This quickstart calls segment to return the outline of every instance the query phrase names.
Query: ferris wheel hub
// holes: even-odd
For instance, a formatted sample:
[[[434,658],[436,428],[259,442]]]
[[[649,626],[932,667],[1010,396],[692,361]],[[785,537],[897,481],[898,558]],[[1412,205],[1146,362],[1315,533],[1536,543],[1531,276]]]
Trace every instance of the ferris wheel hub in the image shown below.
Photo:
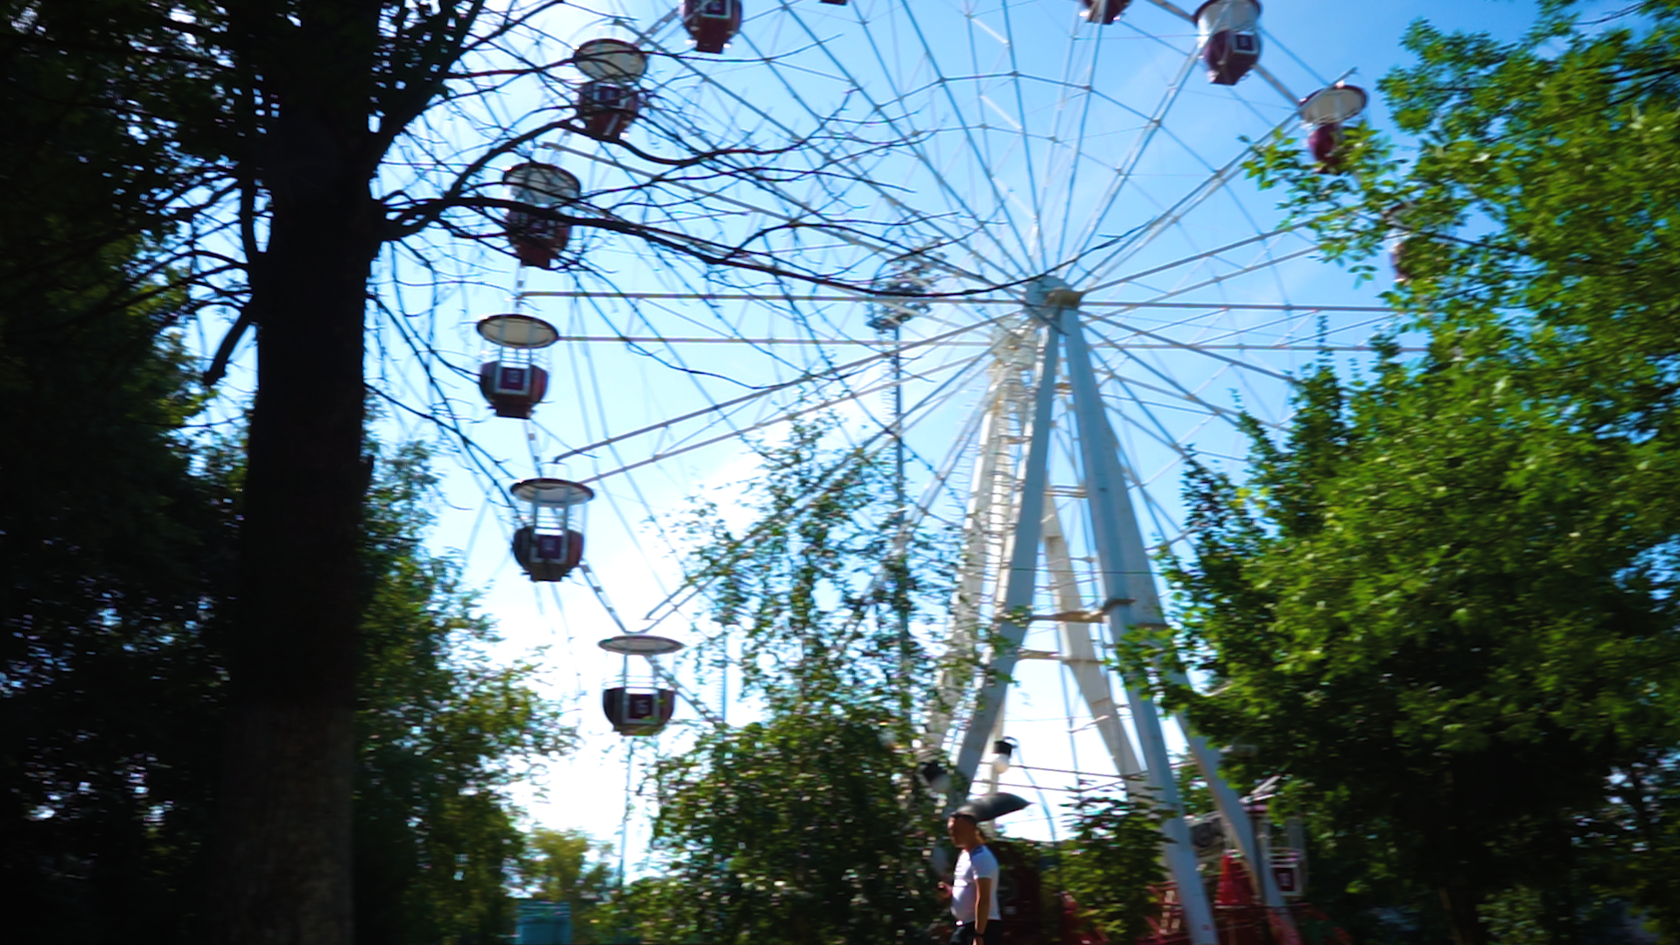
[[[1027,284],[1026,307],[1034,316],[1048,324],[1055,323],[1063,310],[1079,308],[1085,293],[1073,288],[1061,277],[1046,274],[1039,277]]]

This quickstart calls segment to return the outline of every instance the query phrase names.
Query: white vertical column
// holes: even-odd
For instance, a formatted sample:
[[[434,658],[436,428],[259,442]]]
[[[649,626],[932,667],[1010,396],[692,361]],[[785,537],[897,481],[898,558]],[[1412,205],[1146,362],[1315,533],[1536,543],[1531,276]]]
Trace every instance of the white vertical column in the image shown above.
[[[948,621],[946,662],[940,673],[935,700],[929,709],[922,743],[924,752],[942,755],[953,717],[961,705],[971,678],[969,661],[974,651],[986,578],[990,570],[996,480],[1008,451],[1009,395],[1012,384],[1002,371],[994,367],[992,384],[987,395],[989,403],[979,436],[979,449],[972,478],[959,561],[959,574],[952,597]]]
[[[1114,580],[1116,589],[1105,593],[1121,600],[1110,612],[1110,630],[1117,645],[1129,626],[1164,627],[1165,623],[1141,529],[1126,492],[1120,448],[1101,402],[1077,309],[1064,309],[1062,319],[1067,338],[1070,377],[1073,381],[1076,412],[1097,541],[1105,581]],[[1175,716],[1195,760],[1271,914],[1273,927],[1289,943],[1299,939],[1265,852],[1257,842],[1253,826],[1238,796],[1219,771],[1219,755],[1180,712]],[[1135,726],[1145,746],[1146,763],[1152,775],[1156,765],[1149,743],[1161,739],[1160,719],[1146,696],[1127,685]],[[1152,786],[1159,780],[1173,784],[1163,742],[1159,745],[1165,777],[1149,779]],[[1170,837],[1174,829],[1188,833],[1180,817],[1168,823]],[[1189,685],[1184,674],[1168,671],[1176,684]],[[1179,804],[1174,787],[1170,803],[1176,811]],[[1184,884],[1174,869],[1181,896],[1185,896]],[[1107,557],[1110,549],[1119,553],[1112,561]],[[1113,509],[1099,517],[1098,508]],[[1195,860],[1186,847],[1192,870]],[[1187,916],[1191,901],[1185,897]]]
[[[1064,307],[1057,318],[1067,349],[1077,434],[1093,534],[1112,643],[1119,646],[1130,627],[1147,619],[1159,623],[1159,610],[1144,615],[1136,605],[1140,599],[1154,600],[1153,583],[1146,558],[1127,555],[1130,535],[1139,531],[1128,496],[1114,439],[1094,374],[1077,307]],[[1163,831],[1169,841],[1163,852],[1181,899],[1191,940],[1196,945],[1217,945],[1218,940],[1211,910],[1199,874],[1157,711],[1145,692],[1128,680],[1125,688],[1153,800],[1164,809]]]
[[[1096,728],[1119,774],[1128,780],[1143,773],[1119,716],[1119,710],[1113,699],[1109,678],[1098,659],[1086,624],[1060,620],[1061,650],[1066,670],[1072,675],[1083,699],[1090,711]],[[1065,614],[1081,611],[1084,607],[1074,574],[1070,552],[1054,502],[1047,496],[1046,500],[1043,533],[1046,563],[1055,595],[1057,609]]]
[[[973,716],[965,729],[956,762],[957,776],[947,797],[947,810],[958,807],[966,797],[1003,704],[1003,696],[1018,659],[1028,621],[1019,615],[1029,611],[1034,600],[1051,437],[1050,429],[1054,405],[1059,349],[1055,331],[1048,329],[1042,351],[1034,397],[1032,419],[1022,471],[1017,509],[1004,579],[1005,589],[996,627],[998,642],[985,669]]]

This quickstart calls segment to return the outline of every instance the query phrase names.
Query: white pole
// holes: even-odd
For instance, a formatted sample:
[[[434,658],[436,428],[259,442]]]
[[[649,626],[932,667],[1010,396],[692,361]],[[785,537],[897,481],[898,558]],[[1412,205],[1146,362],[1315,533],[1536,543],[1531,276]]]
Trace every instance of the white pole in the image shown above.
[[[956,762],[957,773],[947,797],[947,811],[963,803],[1002,708],[1004,694],[1019,657],[1019,650],[1029,621],[1027,617],[1034,602],[1051,439],[1050,428],[1055,403],[1058,347],[1054,331],[1049,331],[1042,349],[1029,440],[1021,480],[1018,506],[1008,557],[1005,591],[995,633],[1002,639],[993,650],[981,682],[974,713],[966,728]]]
[[[1147,560],[1126,555],[1127,535],[1139,530],[1126,490],[1115,441],[1100,395],[1077,308],[1077,295],[1058,285],[1045,294],[1053,296],[1059,288],[1066,295],[1059,306],[1052,296],[1047,316],[1059,325],[1066,345],[1078,441],[1111,638],[1115,646],[1121,644],[1129,629],[1147,616],[1159,623],[1159,614],[1133,614],[1139,596],[1155,597]],[[1176,885],[1192,943],[1196,945],[1218,945],[1217,933],[1192,847],[1157,710],[1144,691],[1128,680],[1125,688],[1152,798],[1165,812],[1162,829],[1168,840],[1163,854]]]
[[[924,753],[943,755],[953,718],[962,704],[970,678],[968,661],[974,652],[986,575],[991,567],[990,542],[995,483],[1007,444],[1008,384],[1004,373],[994,366],[992,386],[987,395],[989,404],[979,438],[979,454],[972,479],[957,581],[949,610],[946,661],[941,670],[934,701],[929,710],[922,743]]]
[[[1142,770],[1120,718],[1119,709],[1114,701],[1109,679],[1098,658],[1086,624],[1060,621],[1061,651],[1067,670],[1073,677],[1118,773],[1127,780],[1141,774]],[[1085,607],[1076,584],[1070,551],[1054,503],[1047,498],[1044,522],[1044,541],[1046,562],[1054,590],[1057,608],[1066,614],[1080,611]]]

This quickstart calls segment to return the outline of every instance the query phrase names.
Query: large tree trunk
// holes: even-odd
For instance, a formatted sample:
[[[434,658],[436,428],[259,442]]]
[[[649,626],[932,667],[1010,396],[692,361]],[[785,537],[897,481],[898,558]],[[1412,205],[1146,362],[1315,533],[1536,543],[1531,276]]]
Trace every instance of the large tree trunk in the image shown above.
[[[211,945],[349,945],[352,941],[351,841],[355,696],[360,608],[358,533],[367,478],[362,457],[364,412],[363,321],[372,262],[378,249],[382,217],[370,195],[366,96],[358,94],[367,74],[367,55],[354,55],[378,35],[376,17],[353,23],[334,16],[291,48],[305,59],[274,66],[281,113],[269,126],[257,165],[273,204],[267,248],[251,269],[259,386],[250,422],[236,622],[229,639],[230,692],[208,932]]]
[[[1477,897],[1465,884],[1454,887],[1442,887],[1439,891],[1441,902],[1447,914],[1454,945],[1483,945],[1485,938],[1479,914]]]

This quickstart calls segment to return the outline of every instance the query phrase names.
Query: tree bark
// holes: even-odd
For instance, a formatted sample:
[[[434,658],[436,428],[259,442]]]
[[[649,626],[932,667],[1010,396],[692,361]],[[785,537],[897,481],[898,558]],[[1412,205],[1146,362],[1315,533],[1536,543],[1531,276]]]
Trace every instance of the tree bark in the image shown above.
[[[1455,945],[1483,945],[1485,939],[1479,913],[1477,896],[1463,885],[1453,887],[1441,887],[1438,893],[1448,917],[1450,931]]]
[[[238,600],[229,645],[229,703],[207,938],[214,945],[352,945],[351,838],[358,630],[361,603],[357,540],[368,473],[361,456],[364,432],[363,323],[372,264],[380,244],[383,216],[371,196],[367,98],[362,92],[372,43],[378,38],[377,4],[344,4],[290,47],[296,59],[270,66],[281,112],[268,126],[254,164],[272,201],[268,244],[250,269],[257,338],[258,388],[249,424]]]

